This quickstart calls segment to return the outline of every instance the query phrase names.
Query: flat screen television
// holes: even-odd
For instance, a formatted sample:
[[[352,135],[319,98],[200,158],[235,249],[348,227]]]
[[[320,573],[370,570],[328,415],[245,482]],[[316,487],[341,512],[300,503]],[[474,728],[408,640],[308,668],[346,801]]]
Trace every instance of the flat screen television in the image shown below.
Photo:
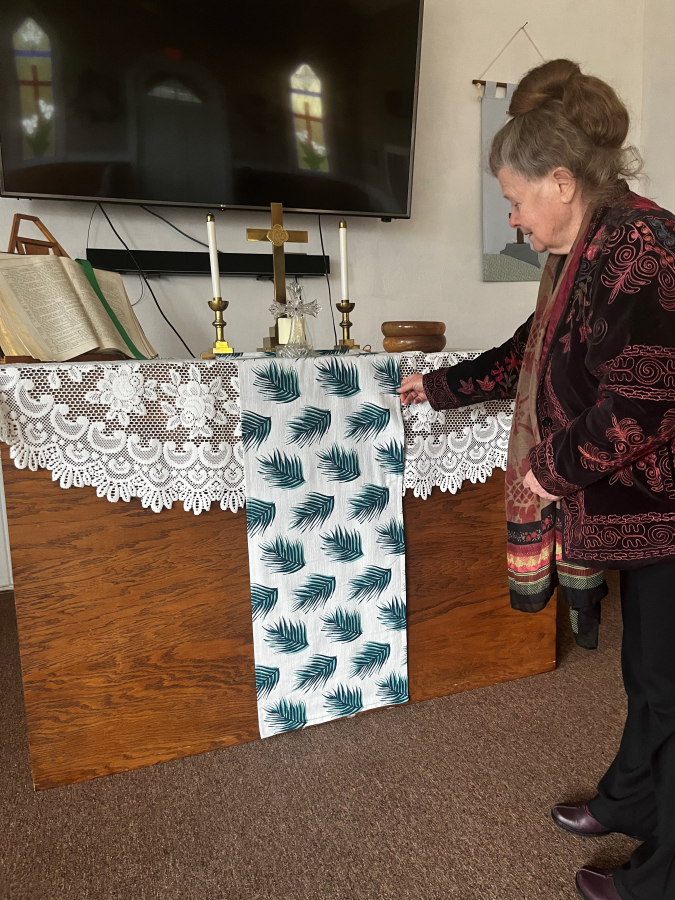
[[[287,210],[397,217],[409,217],[421,25],[422,0],[117,0],[103,4],[79,0],[14,0],[0,10],[0,192],[2,196],[117,201],[121,202],[254,209],[281,201]]]

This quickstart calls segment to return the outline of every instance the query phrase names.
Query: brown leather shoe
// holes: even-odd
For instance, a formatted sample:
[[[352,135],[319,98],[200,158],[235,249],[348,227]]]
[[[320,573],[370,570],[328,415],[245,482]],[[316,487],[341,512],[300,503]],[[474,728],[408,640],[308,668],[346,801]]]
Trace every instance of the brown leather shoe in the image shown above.
[[[576,872],[576,887],[579,894],[586,900],[622,900],[614,884],[614,869],[603,869],[591,866],[585,866]]]
[[[596,837],[608,834],[612,832],[595,819],[591,814],[585,802],[566,804],[560,804],[553,807],[551,814],[554,821],[559,827],[568,832],[581,837]]]

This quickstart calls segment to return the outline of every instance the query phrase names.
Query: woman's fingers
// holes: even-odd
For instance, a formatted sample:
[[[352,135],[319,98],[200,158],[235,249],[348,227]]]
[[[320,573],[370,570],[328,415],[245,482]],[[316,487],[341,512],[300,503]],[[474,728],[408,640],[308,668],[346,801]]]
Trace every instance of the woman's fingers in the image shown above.
[[[397,390],[402,404],[407,405],[414,403],[421,403],[427,400],[423,385],[423,375],[415,374],[407,377],[403,379],[401,385]]]
[[[408,405],[414,402],[417,402],[417,393],[413,390],[401,395],[401,401],[404,405]]]
[[[398,389],[399,393],[403,392],[418,391],[423,390],[423,376],[420,374],[414,374],[403,378],[400,388]]]
[[[412,403],[423,403],[427,398],[423,391],[417,391],[413,390],[406,393],[400,393],[400,398],[403,405],[409,405]]]
[[[423,387],[423,376],[420,374],[414,374],[404,378],[398,391],[401,401],[405,405],[423,402],[427,399]]]

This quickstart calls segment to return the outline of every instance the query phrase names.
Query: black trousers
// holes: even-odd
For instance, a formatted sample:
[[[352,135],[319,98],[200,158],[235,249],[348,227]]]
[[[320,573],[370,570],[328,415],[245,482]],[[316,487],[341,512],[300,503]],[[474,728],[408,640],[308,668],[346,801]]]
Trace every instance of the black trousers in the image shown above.
[[[598,795],[589,804],[590,812],[607,828],[641,838],[644,842],[635,852],[627,864],[615,872],[615,883],[622,900],[675,900],[675,563],[664,563],[620,572],[623,623],[622,668],[624,684],[628,700],[628,714],[618,754],[598,786]]]

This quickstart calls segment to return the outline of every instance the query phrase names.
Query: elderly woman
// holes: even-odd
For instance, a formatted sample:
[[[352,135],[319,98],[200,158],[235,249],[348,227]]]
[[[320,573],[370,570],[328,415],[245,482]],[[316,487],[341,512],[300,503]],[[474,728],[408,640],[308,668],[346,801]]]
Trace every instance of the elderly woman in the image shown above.
[[[511,118],[494,139],[489,164],[511,206],[511,225],[527,234],[535,251],[550,251],[533,316],[504,345],[453,367],[404,379],[400,391],[403,403],[428,401],[437,410],[515,396],[516,405],[509,447],[506,483],[509,581],[513,606],[526,612],[542,609],[557,586],[567,603],[578,643],[596,647],[600,601],[606,592],[603,569],[620,569],[623,628],[622,667],[629,710],[619,751],[590,802],[560,804],[552,810],[554,821],[568,832],[588,838],[619,831],[644,841],[625,865],[612,871],[586,866],[576,874],[577,889],[588,900],[674,900],[675,886],[675,216],[629,190],[624,179],[638,172],[639,156],[625,145],[629,122],[627,111],[609,84],[584,74],[569,60],[554,60],[531,71],[520,83],[509,108]]]

